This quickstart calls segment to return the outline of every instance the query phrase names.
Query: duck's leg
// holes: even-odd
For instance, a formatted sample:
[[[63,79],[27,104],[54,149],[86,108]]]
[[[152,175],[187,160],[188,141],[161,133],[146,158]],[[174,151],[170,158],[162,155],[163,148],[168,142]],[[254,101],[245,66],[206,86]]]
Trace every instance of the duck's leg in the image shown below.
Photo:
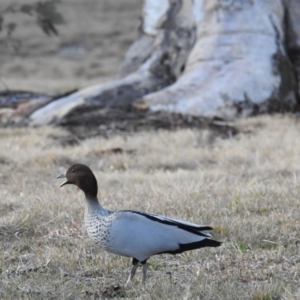
[[[137,259],[133,258],[132,261],[132,266],[130,274],[126,283],[125,286],[126,288],[129,285],[135,274],[138,266],[138,262],[139,262]]]
[[[146,280],[147,266],[147,260],[144,260],[146,261],[141,262],[143,269],[143,274],[142,283],[145,284]]]

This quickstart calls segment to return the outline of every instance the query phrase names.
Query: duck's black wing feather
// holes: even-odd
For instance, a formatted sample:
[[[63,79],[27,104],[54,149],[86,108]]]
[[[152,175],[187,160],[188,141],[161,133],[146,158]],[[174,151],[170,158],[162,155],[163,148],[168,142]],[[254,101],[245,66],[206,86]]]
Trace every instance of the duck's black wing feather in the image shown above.
[[[164,216],[155,214],[136,211],[128,210],[124,210],[121,212],[129,212],[141,215],[153,221],[172,226],[175,226],[179,228],[197,235],[205,237],[210,237],[214,236],[210,233],[205,231],[209,230],[213,230],[213,228],[209,226],[200,225],[180,220],[176,219],[169,218]]]

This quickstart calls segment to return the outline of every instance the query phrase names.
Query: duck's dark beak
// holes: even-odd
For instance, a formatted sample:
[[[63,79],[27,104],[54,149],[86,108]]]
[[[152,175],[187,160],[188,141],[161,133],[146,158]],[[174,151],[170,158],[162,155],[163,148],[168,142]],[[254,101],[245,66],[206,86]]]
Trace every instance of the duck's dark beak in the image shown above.
[[[66,175],[64,174],[62,174],[58,176],[57,179],[64,178],[66,178]],[[66,181],[64,182],[59,186],[61,187],[68,183],[68,181]]]

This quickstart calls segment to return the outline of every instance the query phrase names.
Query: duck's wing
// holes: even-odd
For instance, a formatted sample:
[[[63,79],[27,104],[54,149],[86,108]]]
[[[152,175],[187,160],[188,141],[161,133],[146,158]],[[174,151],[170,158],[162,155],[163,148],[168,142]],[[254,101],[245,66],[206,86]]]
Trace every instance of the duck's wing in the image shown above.
[[[115,212],[115,217],[110,228],[109,247],[109,251],[122,255],[132,257],[140,261],[144,261],[153,255],[165,253],[175,254],[190,250],[206,247],[218,247],[220,243],[209,238],[213,236],[205,230],[211,230],[211,227],[196,224],[166,217],[159,215],[146,213],[137,211],[126,210]]]
[[[122,212],[129,212],[143,216],[153,221],[155,221],[166,225],[175,226],[179,228],[198,235],[200,236],[207,237],[211,237],[214,235],[211,233],[205,231],[213,230],[213,228],[209,226],[196,224],[194,223],[189,222],[171,218],[156,214],[130,210],[125,210]]]

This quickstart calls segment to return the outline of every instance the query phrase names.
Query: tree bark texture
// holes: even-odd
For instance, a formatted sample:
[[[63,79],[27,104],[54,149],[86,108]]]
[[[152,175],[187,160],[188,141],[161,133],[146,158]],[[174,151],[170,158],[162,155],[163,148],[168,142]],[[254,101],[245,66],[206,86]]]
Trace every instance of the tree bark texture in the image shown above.
[[[248,116],[256,113],[291,110],[296,105],[298,90],[295,71],[285,48],[286,27],[285,20],[290,14],[290,10],[280,0],[254,0],[234,1],[216,0],[210,1],[196,0],[194,4],[194,14],[197,31],[196,42],[188,58],[184,72],[175,83],[164,89],[145,96],[144,100],[152,110],[170,110],[187,114],[207,116],[216,116],[228,119],[232,119],[238,116]],[[299,2],[293,1],[295,11],[299,12]],[[293,24],[298,23],[295,15]]]
[[[52,102],[30,114],[30,125],[58,123],[77,113],[79,121],[82,108],[86,112],[104,109],[115,108],[127,111],[134,102],[138,108],[146,108],[152,111],[165,111],[190,115],[233,119],[240,116],[249,116],[257,113],[290,111],[296,107],[299,93],[300,59],[300,0],[145,0],[142,21],[139,29],[140,35],[127,52],[116,80],[110,83],[90,87]]]

